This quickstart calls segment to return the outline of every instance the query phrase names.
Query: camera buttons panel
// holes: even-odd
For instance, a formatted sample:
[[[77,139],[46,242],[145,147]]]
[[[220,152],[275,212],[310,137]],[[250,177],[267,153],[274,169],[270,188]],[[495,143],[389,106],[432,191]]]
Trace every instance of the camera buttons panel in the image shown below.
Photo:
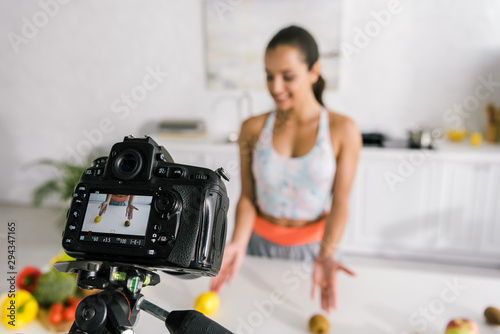
[[[103,175],[104,173],[104,168],[89,168],[84,171],[84,176],[87,177],[99,177]]]

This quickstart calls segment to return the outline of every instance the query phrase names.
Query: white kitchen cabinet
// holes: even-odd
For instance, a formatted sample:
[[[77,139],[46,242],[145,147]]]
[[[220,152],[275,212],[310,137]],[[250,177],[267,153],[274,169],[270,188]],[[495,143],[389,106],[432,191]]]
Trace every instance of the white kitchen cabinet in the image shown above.
[[[348,253],[382,255],[403,258],[410,258],[492,266],[500,266],[500,168],[499,155],[460,154],[443,151],[426,151],[424,162],[417,164],[408,163],[411,156],[420,151],[397,150],[365,149],[362,154],[351,200],[350,218],[343,248]],[[389,172],[401,177],[400,169],[403,165],[407,167],[405,175],[396,183],[391,186],[386,177]]]
[[[488,257],[495,257],[500,260],[500,162],[495,163],[485,164],[482,172],[484,176],[482,179],[481,197],[480,195],[477,205],[477,214],[478,220],[484,222],[480,236],[480,253]]]
[[[398,160],[383,158],[361,156],[354,187],[355,190],[351,199],[348,240],[345,244],[346,249],[357,250],[364,252],[370,252],[375,251],[380,254],[389,254],[400,251],[406,251],[410,249],[420,249],[428,243],[428,233],[427,218],[430,214],[429,201],[430,179],[432,170],[429,164],[415,170],[415,172],[392,188],[388,184],[386,177],[387,173],[396,168],[399,164]]]
[[[351,196],[349,219],[342,246],[346,254],[375,255],[407,259],[428,260],[500,267],[500,148],[487,146],[480,150],[453,146],[431,151],[400,149],[363,148]],[[168,147],[176,162],[202,166],[214,169],[222,167],[232,176],[231,182],[226,183],[230,200],[228,239],[231,235],[234,225],[235,207],[240,194],[239,157],[236,144],[213,144],[208,141],[203,143],[169,143]]]

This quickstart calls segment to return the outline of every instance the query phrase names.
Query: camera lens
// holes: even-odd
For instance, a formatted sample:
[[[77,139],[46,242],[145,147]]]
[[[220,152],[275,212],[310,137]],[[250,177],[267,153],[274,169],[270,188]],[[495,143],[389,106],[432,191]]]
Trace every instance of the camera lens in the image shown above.
[[[139,175],[142,169],[143,164],[143,160],[141,154],[135,150],[131,149],[127,149],[122,151],[117,154],[113,163],[112,169],[114,174],[118,179],[125,180],[130,180],[134,178]]]

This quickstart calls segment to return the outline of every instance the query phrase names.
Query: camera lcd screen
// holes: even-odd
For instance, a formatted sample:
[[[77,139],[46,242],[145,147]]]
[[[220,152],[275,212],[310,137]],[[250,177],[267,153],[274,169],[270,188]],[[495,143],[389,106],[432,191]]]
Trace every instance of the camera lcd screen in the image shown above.
[[[148,223],[152,200],[152,196],[111,194],[101,193],[98,190],[90,194],[79,239],[82,241],[127,245],[132,246],[144,246],[146,231]]]

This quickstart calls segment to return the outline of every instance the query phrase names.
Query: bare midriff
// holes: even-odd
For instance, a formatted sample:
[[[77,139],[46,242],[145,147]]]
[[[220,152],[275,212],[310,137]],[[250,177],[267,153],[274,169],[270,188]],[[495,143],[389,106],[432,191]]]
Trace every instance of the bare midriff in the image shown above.
[[[267,214],[263,212],[259,212],[258,215],[269,222],[275,225],[285,227],[300,227],[309,225],[314,224],[325,218],[325,215],[323,215],[314,220],[296,220],[284,218],[278,218]]]

